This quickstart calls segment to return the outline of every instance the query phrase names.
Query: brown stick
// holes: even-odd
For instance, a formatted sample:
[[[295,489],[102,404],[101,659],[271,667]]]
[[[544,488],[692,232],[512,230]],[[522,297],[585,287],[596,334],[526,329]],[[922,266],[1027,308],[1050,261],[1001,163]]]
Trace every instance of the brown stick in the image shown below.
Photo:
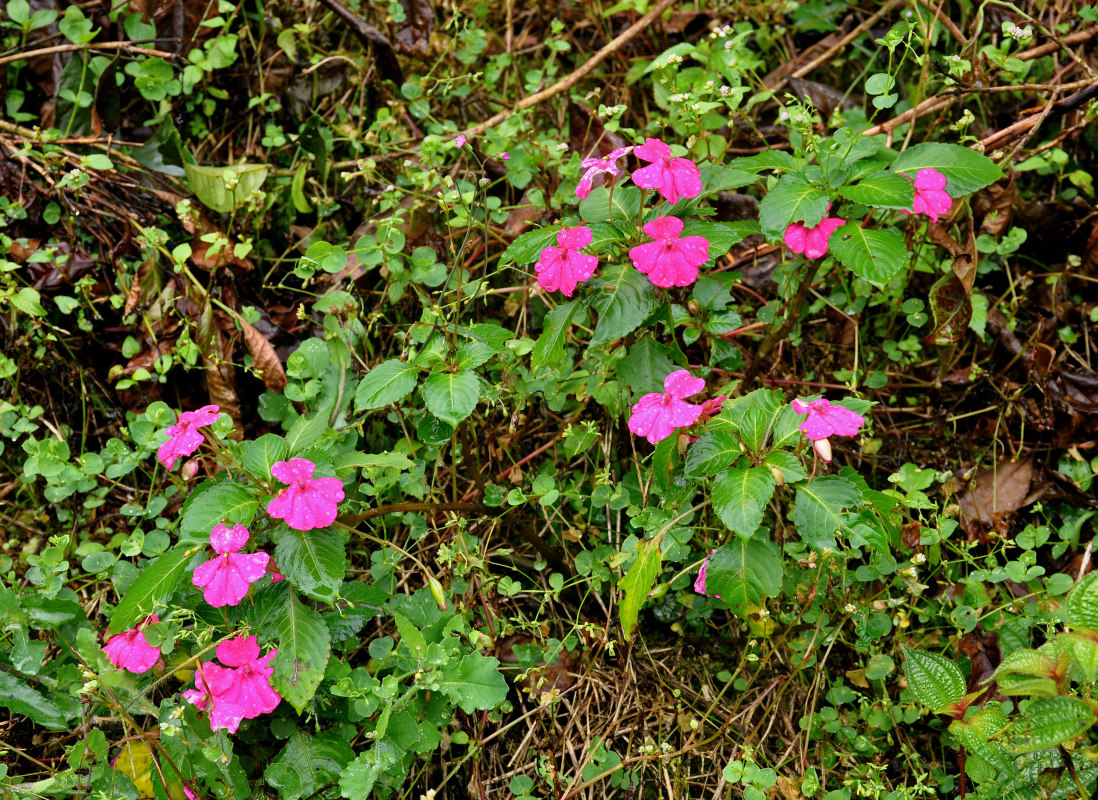
[[[1088,41],[1098,35],[1098,27],[1091,27],[1063,37],[1056,41],[1049,42],[1017,53],[1014,57],[1024,60],[1041,57],[1052,53],[1064,46],[1082,43]]]
[[[609,56],[616,52],[626,43],[646,28],[660,15],[676,1],[674,0],[661,0],[636,22],[598,51],[577,69],[557,83],[521,100],[512,108],[498,113],[482,123],[462,131],[462,135],[469,136],[478,135],[500,123],[519,111],[536,105],[572,87]]]
[[[136,54],[154,56],[169,59],[175,58],[176,54],[148,48],[138,47],[127,41],[116,41],[114,42],[93,43],[84,45],[72,44],[57,45],[0,57],[0,65],[11,62],[64,52],[83,50],[123,50]]]

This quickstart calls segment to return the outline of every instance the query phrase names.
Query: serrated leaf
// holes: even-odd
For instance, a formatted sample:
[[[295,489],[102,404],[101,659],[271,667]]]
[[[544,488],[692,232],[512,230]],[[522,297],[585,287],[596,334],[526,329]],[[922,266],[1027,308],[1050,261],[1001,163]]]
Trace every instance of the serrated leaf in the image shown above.
[[[843,187],[840,191],[840,195],[849,200],[877,208],[912,209],[914,197],[914,187],[912,182],[905,176],[882,170],[878,170],[864,177],[856,185]]]
[[[777,596],[781,592],[783,571],[780,550],[773,542],[763,537],[747,539],[737,536],[729,543],[719,548],[711,557],[707,568],[706,585],[707,595],[712,598],[717,597],[741,615],[762,606],[766,598]]]
[[[800,173],[794,173],[783,176],[760,203],[759,214],[759,221],[763,234],[772,241],[783,235],[788,225],[794,222],[803,222],[806,227],[813,227],[819,224],[827,210],[829,202],[827,194],[813,185]]]
[[[1015,746],[1010,749],[1018,753],[1034,752],[1058,746],[1086,732],[1096,722],[1094,713],[1085,701],[1078,697],[1058,696],[1031,700],[1015,730]]]
[[[347,741],[337,733],[328,731],[312,736],[299,728],[295,728],[280,753],[270,763],[264,772],[265,781],[277,791],[280,800],[298,800],[302,797],[315,797],[332,781],[337,778],[354,758],[354,753]]]
[[[858,221],[850,221],[835,231],[829,241],[830,248],[836,258],[858,276],[879,287],[883,286],[899,272],[909,258],[902,234],[894,228],[879,229],[863,229]]]
[[[27,682],[0,670],[0,705],[16,714],[24,714],[36,724],[51,730],[69,730],[69,721],[79,709],[77,705],[72,714],[62,710],[58,703],[29,686]]]
[[[791,484],[805,479],[807,475],[800,460],[790,452],[782,450],[773,450],[766,455],[763,461],[764,466],[778,470],[785,484]]]
[[[258,499],[248,487],[231,480],[223,480],[189,499],[184,503],[180,526],[180,534],[183,541],[200,542],[206,540],[215,525],[220,523],[249,525],[254,517],[259,504]]]
[[[594,188],[587,198],[579,204],[579,214],[586,223],[613,222],[627,222],[631,224],[637,218],[641,205],[641,191],[635,186],[615,186],[612,194],[606,186]]]
[[[824,476],[797,487],[794,522],[802,539],[808,546],[820,551],[827,550],[834,552],[837,548],[834,536],[843,524],[843,510],[862,501],[862,494],[854,484],[844,478],[836,476]]]
[[[356,390],[355,401],[356,411],[376,409],[395,403],[407,396],[416,386],[419,370],[415,365],[395,359],[390,359],[380,364],[363,377]]]
[[[768,169],[788,171],[796,168],[796,161],[792,154],[781,150],[767,150],[752,156],[736,158],[730,161],[726,167],[752,172],[757,172]]]
[[[725,431],[706,432],[694,442],[687,451],[685,463],[685,474],[692,478],[700,478],[715,475],[728,468],[743,452],[743,447],[735,436]]]
[[[649,393],[663,391],[663,379],[678,368],[671,358],[671,349],[660,343],[652,336],[642,336],[630,347],[627,357],[617,365],[617,377],[637,396]]]
[[[627,574],[618,582],[623,595],[619,609],[623,633],[626,640],[630,638],[636,625],[639,612],[654,584],[662,562],[660,538],[638,541],[637,548],[637,555]]]
[[[501,256],[501,263],[512,262],[519,265],[526,265],[537,260],[542,250],[546,247],[556,245],[556,236],[561,230],[560,226],[555,225],[526,232],[517,237]]]
[[[288,454],[292,456],[311,448],[329,428],[329,416],[327,411],[323,410],[309,417],[301,416],[296,419],[285,436]]]
[[[258,478],[265,480],[270,477],[273,464],[278,461],[286,460],[289,450],[286,440],[277,434],[270,433],[261,436],[248,444],[243,463],[245,469]]]
[[[389,452],[378,454],[369,454],[355,451],[339,455],[332,464],[337,473],[348,470],[368,468],[378,468],[404,470],[413,467],[415,462],[401,452]]]
[[[920,169],[932,168],[942,173],[947,179],[946,192],[954,198],[970,194],[1004,177],[1002,171],[990,158],[966,147],[947,143],[933,142],[916,145],[903,152],[893,163],[888,170],[893,173],[903,173],[914,179]]]
[[[966,686],[964,677],[958,667],[945,657],[936,653],[914,650],[903,644],[904,660],[904,670],[908,684],[918,701],[929,708],[935,713],[943,713],[951,706],[960,702],[964,698]]]
[[[747,538],[753,536],[761,523],[765,508],[772,496],[776,485],[773,475],[765,466],[730,469],[718,475],[712,485],[711,492],[713,506],[726,526],[741,536]]]
[[[547,313],[543,321],[543,330],[536,343],[531,355],[531,370],[535,373],[543,366],[559,362],[564,356],[564,343],[573,318],[580,306],[577,299],[561,305]]]
[[[330,635],[327,627],[319,614],[301,603],[294,590],[286,594],[286,602],[277,619],[276,628],[278,635],[278,652],[271,664],[274,670],[271,680],[272,687],[301,714],[315,694],[325,671],[330,654]]]
[[[381,777],[399,764],[401,754],[393,744],[386,740],[376,741],[373,747],[357,756],[343,772],[339,782],[342,797],[348,800],[366,800]]]
[[[184,546],[180,545],[147,564],[120,599],[115,609],[108,627],[108,635],[113,635],[129,629],[155,611],[176,589],[193,553]]]
[[[329,603],[334,600],[346,575],[347,563],[342,535],[330,530],[322,529],[303,532],[288,528],[283,528],[275,550],[275,559],[280,571],[298,591],[311,598]]]
[[[647,277],[635,269],[631,264],[622,263],[609,265],[602,273],[600,279],[591,282],[596,291],[591,300],[591,305],[598,311],[598,323],[588,345],[594,347],[618,339],[639,327],[658,305],[652,284]]]
[[[715,169],[711,168],[707,170],[703,168],[704,194],[709,194],[741,188],[753,184],[761,179],[755,172],[733,167],[720,167]]]
[[[589,225],[592,236],[592,242],[582,250],[583,253],[606,254],[612,251],[614,246],[627,240],[628,236],[616,226],[607,222],[602,222]]]
[[[489,710],[498,706],[507,698],[508,688],[506,681],[499,671],[500,662],[496,659],[473,652],[465,655],[458,666],[444,669],[440,689],[467,714],[479,710]]]
[[[476,374],[470,370],[460,370],[452,373],[444,372],[433,374],[426,380],[422,388],[423,397],[428,410],[437,418],[455,426],[468,417],[475,409],[479,395],[480,385]]]
[[[1094,631],[1098,631],[1098,572],[1090,572],[1076,583],[1066,601],[1067,621],[1070,626]]]
[[[758,233],[759,225],[753,220],[742,222],[718,222],[692,219],[685,223],[682,236],[702,236],[710,243],[708,264],[725,255],[736,244],[752,233]]]

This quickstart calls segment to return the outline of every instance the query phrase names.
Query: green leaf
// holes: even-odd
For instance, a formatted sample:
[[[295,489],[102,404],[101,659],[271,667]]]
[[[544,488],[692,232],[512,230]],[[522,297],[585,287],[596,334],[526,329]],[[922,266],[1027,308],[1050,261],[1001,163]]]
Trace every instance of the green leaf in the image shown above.
[[[821,551],[828,550],[834,552],[837,548],[834,536],[842,525],[844,508],[858,504],[862,499],[862,494],[854,484],[844,478],[832,475],[817,478],[797,488],[794,521],[802,540],[811,548]]]
[[[763,512],[775,489],[775,480],[768,467],[733,468],[722,473],[714,480],[711,491],[713,505],[724,524],[744,538],[752,537],[762,522]]]
[[[635,628],[640,610],[653,586],[660,569],[662,558],[660,538],[638,541],[637,546],[637,556],[628,572],[619,582],[619,587],[624,594],[620,604],[620,617],[623,633],[626,640],[630,638]]]
[[[750,234],[758,232],[758,224],[753,220],[742,222],[717,222],[691,219],[685,222],[682,236],[702,236],[710,243],[708,264],[727,254],[730,249]]]
[[[641,205],[641,191],[633,186],[615,186],[612,197],[608,187],[603,186],[594,189],[579,205],[579,214],[586,223],[613,222],[632,222],[637,218]]]
[[[829,199],[826,193],[814,186],[800,173],[794,173],[783,176],[760,203],[759,220],[763,234],[771,241],[782,236],[790,223],[802,222],[808,227],[814,227],[823,219],[828,207]]]
[[[856,185],[843,187],[840,191],[840,195],[849,200],[877,208],[912,209],[914,195],[914,187],[912,182],[905,176],[879,169],[862,178]]]
[[[1017,753],[1028,753],[1055,747],[1085,733],[1095,722],[1095,714],[1084,700],[1076,697],[1058,696],[1032,699],[1015,728],[1012,750]]]
[[[860,277],[879,287],[883,286],[900,271],[909,257],[902,234],[894,228],[880,229],[863,229],[858,221],[850,221],[835,231],[829,241],[830,249],[839,261]]]
[[[786,450],[773,450],[765,456],[763,463],[769,468],[777,469],[781,474],[781,481],[786,484],[791,484],[805,479],[807,475],[801,462],[796,456]],[[776,482],[779,477],[775,476]]]
[[[965,695],[966,685],[964,677],[957,666],[940,654],[914,650],[903,644],[904,660],[904,671],[909,686],[918,701],[929,708],[935,713],[944,713],[952,706],[959,703]]]
[[[69,721],[74,714],[65,711],[53,700],[27,685],[24,681],[8,673],[0,671],[0,705],[14,713],[26,715],[35,723],[50,730],[69,730]],[[78,706],[72,710],[78,712]]]
[[[385,739],[375,743],[373,747],[358,756],[343,772],[339,782],[342,797],[351,800],[365,800],[372,795],[373,788],[386,773],[399,765],[401,754],[393,744]]]
[[[508,692],[507,683],[498,669],[500,663],[497,659],[472,652],[464,656],[456,668],[451,666],[443,671],[441,690],[467,714],[480,710],[494,709],[506,700]]]
[[[335,472],[366,468],[376,468],[406,470],[414,466],[414,462],[407,456],[398,452],[389,452],[378,454],[368,454],[357,451],[353,451],[339,456],[333,462]]]
[[[987,709],[979,711],[968,719],[954,721],[950,723],[949,732],[954,735],[965,749],[988,762],[1003,775],[1010,775],[1014,773],[1013,760],[1004,746],[998,742],[989,741],[992,736],[996,736],[1007,724],[1007,719],[1000,711]]]
[[[271,475],[271,468],[276,461],[286,460],[289,450],[286,440],[277,434],[270,433],[261,436],[248,444],[243,463],[245,469],[258,478],[265,480]]]
[[[456,425],[468,417],[475,409],[479,395],[480,385],[476,374],[471,370],[461,370],[457,372],[443,372],[432,375],[427,379],[422,388],[423,397],[428,409],[435,417],[452,425]]]
[[[512,244],[506,248],[501,257],[501,263],[508,263],[512,262],[519,265],[526,265],[537,260],[542,250],[546,247],[556,245],[556,236],[561,230],[561,226],[555,225],[529,231],[518,236]]]
[[[711,168],[707,170],[703,167],[704,194],[709,194],[741,188],[752,184],[760,180],[759,176],[754,172],[733,167],[720,167],[715,169]]]
[[[216,524],[223,523],[230,524],[238,523],[247,526],[253,519],[259,504],[258,500],[249,488],[232,480],[224,480],[197,494],[191,496],[184,504],[180,527],[180,536],[192,542],[206,539]]]
[[[404,398],[414,389],[417,382],[419,370],[413,364],[394,359],[390,359],[373,368],[359,383],[356,391],[355,402],[356,411],[376,409],[392,404]]]
[[[339,777],[347,766],[354,758],[354,753],[348,741],[336,733],[328,731],[312,736],[299,728],[294,728],[286,744],[278,756],[271,761],[264,772],[264,778],[282,800],[298,800],[302,797],[318,796],[328,783]]]
[[[614,246],[627,240],[628,236],[616,226],[609,223],[594,223],[589,226],[592,234],[592,242],[582,250],[587,253],[604,254],[611,252]]]
[[[737,536],[729,543],[721,547],[712,555],[707,569],[706,590],[709,597],[717,597],[738,613],[742,615],[762,606],[766,598],[776,596],[781,592],[783,572],[780,549],[773,542],[763,537],[747,539]]]
[[[1066,601],[1067,620],[1070,627],[1098,631],[1098,572],[1090,572],[1075,584]]]
[[[181,544],[148,564],[123,594],[113,613],[108,630],[108,635],[113,635],[132,628],[150,614],[174,592],[193,553]]]
[[[622,337],[638,328],[658,305],[652,284],[647,277],[635,269],[631,264],[621,263],[607,266],[603,271],[600,278],[590,283],[598,290],[591,299],[591,304],[599,313],[598,323],[589,343],[589,347],[595,347]]]
[[[298,591],[311,598],[330,603],[337,597],[339,588],[345,578],[347,566],[344,543],[341,535],[331,530],[322,529],[303,532],[283,527],[275,551],[275,559],[280,571]]]
[[[278,652],[271,664],[274,670],[271,680],[272,687],[301,714],[315,693],[325,672],[330,653],[330,635],[327,627],[319,614],[301,603],[293,590],[286,595],[286,603],[277,619],[276,628],[278,635]]]
[[[330,427],[329,420],[329,415],[326,410],[322,410],[309,417],[301,416],[297,418],[291,426],[285,437],[288,453],[291,457],[313,446]]]
[[[573,318],[579,307],[579,300],[574,300],[558,306],[546,314],[543,323],[543,330],[534,347],[531,357],[531,371],[535,373],[543,366],[555,364],[565,357],[564,344]]]
[[[663,391],[663,379],[678,368],[671,359],[671,350],[651,336],[642,336],[630,348],[627,357],[618,363],[617,370],[618,378],[638,396],[648,393]]]
[[[242,206],[252,194],[262,186],[270,170],[270,166],[265,164],[243,164],[225,167],[221,166],[205,166],[188,163],[184,163],[187,184],[201,202],[209,208],[220,213],[228,213]]]
[[[903,152],[889,168],[892,173],[904,173],[914,180],[920,169],[932,168],[942,173],[947,179],[946,192],[954,198],[972,193],[1002,178],[1003,172],[990,158],[960,145],[945,143],[926,143],[916,145]]]
[[[692,444],[687,452],[685,463],[685,475],[692,478],[702,478],[718,474],[729,467],[743,452],[743,447],[735,436],[725,431],[706,432]]]
[[[789,171],[796,168],[796,161],[790,153],[780,150],[767,150],[753,156],[736,158],[730,161],[727,167],[752,172],[758,172],[769,169],[784,171]]]

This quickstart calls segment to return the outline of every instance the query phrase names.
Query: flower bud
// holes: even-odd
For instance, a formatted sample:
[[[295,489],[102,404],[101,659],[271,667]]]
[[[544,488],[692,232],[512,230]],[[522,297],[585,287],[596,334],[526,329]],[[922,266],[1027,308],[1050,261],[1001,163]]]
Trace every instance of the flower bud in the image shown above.
[[[190,481],[197,475],[199,467],[199,459],[193,458],[184,463],[181,469],[181,476],[184,481]]]
[[[439,581],[433,577],[428,576],[428,584],[432,595],[440,611],[447,611],[447,604],[443,587]]]
[[[768,466],[774,478],[777,486],[781,486],[785,485],[784,475],[780,468],[772,464]]]
[[[817,455],[825,462],[831,462],[832,458],[832,451],[829,440],[826,438],[813,440],[813,447]]]

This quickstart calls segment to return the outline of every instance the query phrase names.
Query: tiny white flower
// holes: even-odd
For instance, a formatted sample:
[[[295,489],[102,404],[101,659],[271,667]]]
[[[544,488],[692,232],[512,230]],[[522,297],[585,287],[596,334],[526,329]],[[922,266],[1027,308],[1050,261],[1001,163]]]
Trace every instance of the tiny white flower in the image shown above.
[[[844,612],[848,614],[853,614],[856,610],[856,606],[851,603],[847,603],[844,607]]]
[[[569,145],[565,142],[561,142],[556,146],[556,150],[563,152],[569,149]]]
[[[921,565],[927,561],[926,557],[924,553],[916,553],[911,560],[913,564]]]

